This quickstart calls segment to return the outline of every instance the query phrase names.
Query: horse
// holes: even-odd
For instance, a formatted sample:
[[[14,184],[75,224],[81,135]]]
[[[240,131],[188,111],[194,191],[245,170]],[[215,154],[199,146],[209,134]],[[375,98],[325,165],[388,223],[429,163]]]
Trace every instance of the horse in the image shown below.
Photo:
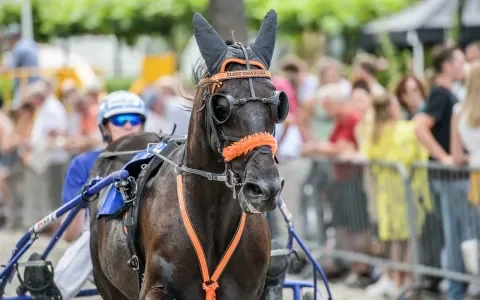
[[[271,9],[264,18],[255,42],[249,46],[238,42],[228,46],[200,13],[194,13],[193,20],[195,37],[205,64],[198,69],[203,75],[196,80],[197,86],[186,140],[161,157],[164,162],[148,176],[142,191],[135,200],[138,211],[135,256],[125,228],[127,216],[123,214],[96,217],[100,206],[93,201],[89,205],[91,240],[91,252],[95,283],[103,299],[156,300],[228,299],[257,300],[261,297],[265,283],[270,257],[270,233],[264,213],[275,209],[283,186],[276,164],[276,141],[273,135],[277,123],[283,122],[288,113],[288,99],[283,92],[277,91],[270,79],[269,68],[276,40],[277,14]],[[106,147],[105,153],[119,153],[142,149],[163,139],[154,133],[137,133],[122,138]],[[99,157],[90,176],[105,176],[123,166],[133,155]]]

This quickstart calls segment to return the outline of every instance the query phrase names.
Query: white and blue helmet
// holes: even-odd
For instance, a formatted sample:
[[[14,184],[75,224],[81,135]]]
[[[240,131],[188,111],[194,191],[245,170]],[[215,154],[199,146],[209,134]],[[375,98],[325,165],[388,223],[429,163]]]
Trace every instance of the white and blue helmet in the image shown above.
[[[138,114],[142,116],[146,119],[147,115],[147,109],[145,104],[143,100],[137,95],[133,93],[126,91],[116,91],[107,95],[100,104],[99,111],[97,118],[97,125],[100,126],[104,124],[106,120],[111,117],[116,115],[128,113],[133,113]]]

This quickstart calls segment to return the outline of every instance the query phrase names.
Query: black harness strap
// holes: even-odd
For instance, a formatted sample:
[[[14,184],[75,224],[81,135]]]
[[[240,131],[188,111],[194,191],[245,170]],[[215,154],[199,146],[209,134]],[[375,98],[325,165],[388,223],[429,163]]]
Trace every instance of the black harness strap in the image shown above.
[[[132,255],[131,259],[128,262],[129,266],[137,272],[137,283],[138,289],[140,292],[144,277],[145,265],[145,261],[140,249],[138,238],[139,220],[139,215],[141,202],[145,188],[148,182],[159,169],[164,161],[156,156],[154,156],[142,170],[137,179],[137,191],[134,200],[125,205],[127,205],[124,222],[124,225],[126,229],[128,247]],[[167,156],[182,144],[177,141],[169,141],[167,145],[160,153],[164,156]],[[125,211],[124,209],[120,211]]]

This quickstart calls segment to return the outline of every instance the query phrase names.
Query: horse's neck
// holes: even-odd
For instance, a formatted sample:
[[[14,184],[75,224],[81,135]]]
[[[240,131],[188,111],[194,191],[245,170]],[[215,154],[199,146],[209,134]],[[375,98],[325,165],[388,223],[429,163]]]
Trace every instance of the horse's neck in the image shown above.
[[[241,210],[238,201],[233,199],[233,193],[223,182],[211,181],[205,178],[190,174],[184,177],[185,190],[187,196],[185,200],[190,214],[195,214],[192,218],[196,230],[207,239],[204,245],[215,245],[208,250],[210,257],[221,255],[228,245],[235,232],[240,220]],[[200,131],[198,132],[193,132],[189,135],[186,147],[186,158],[185,162],[188,167],[210,172],[220,173],[224,171],[224,165],[210,147],[204,132]]]

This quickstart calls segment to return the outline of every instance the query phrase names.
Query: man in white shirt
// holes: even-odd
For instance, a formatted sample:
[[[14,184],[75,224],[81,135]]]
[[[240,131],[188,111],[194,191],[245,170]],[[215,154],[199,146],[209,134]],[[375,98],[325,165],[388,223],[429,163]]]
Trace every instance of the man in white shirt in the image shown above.
[[[62,149],[67,128],[67,114],[65,108],[56,98],[52,93],[52,90],[49,85],[43,81],[37,81],[29,86],[26,100],[34,105],[36,109],[36,114],[30,138],[30,143],[28,147],[28,155],[26,161],[27,166],[31,169],[26,175],[26,180],[38,188],[31,188],[29,194],[26,198],[32,197],[31,201],[26,200],[30,205],[25,208],[27,214],[36,214],[34,218],[24,217],[29,223],[33,219],[37,219],[42,217],[50,211],[61,205],[61,192],[65,167],[69,160],[69,154]],[[33,207],[39,208],[31,212]]]

